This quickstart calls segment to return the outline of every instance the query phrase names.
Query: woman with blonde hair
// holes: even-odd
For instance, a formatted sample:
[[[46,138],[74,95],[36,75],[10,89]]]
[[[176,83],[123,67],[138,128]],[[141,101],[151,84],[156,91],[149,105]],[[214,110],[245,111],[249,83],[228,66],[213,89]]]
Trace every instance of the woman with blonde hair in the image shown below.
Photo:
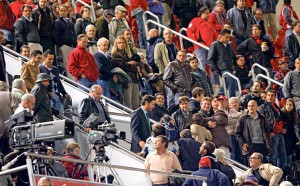
[[[137,54],[137,51],[133,41],[132,40],[132,33],[130,29],[127,28],[123,30],[122,35],[125,39],[127,43],[127,45],[126,50],[128,51],[128,55],[130,59],[131,58],[133,54]]]

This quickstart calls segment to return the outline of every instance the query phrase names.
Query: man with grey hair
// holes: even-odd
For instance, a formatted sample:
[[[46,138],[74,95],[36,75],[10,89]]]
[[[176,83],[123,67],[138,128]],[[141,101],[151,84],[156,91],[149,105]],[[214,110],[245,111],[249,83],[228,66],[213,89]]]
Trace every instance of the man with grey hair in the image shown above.
[[[109,98],[111,97],[109,90],[109,83],[108,85],[109,79],[111,79],[113,75],[112,76],[111,70],[112,70],[114,66],[109,52],[108,53],[109,45],[109,40],[103,37],[98,40],[97,45],[98,50],[94,55],[94,57],[99,73],[98,83],[97,84],[101,85],[101,86],[103,90],[103,95]]]
[[[110,32],[109,36],[109,40],[111,44],[113,44],[116,37],[120,35],[122,35],[123,30],[127,28],[130,29],[130,28],[125,18],[125,16],[127,12],[126,8],[120,5],[119,5],[115,7],[115,16],[109,24],[109,32]]]
[[[88,37],[88,43],[87,47],[89,52],[93,55],[97,50],[97,46],[96,31],[96,27],[93,25],[91,24],[87,26],[86,27],[85,31]]]
[[[18,108],[15,110],[14,114],[18,113],[24,110],[26,110],[32,113],[34,111],[32,111],[35,106],[35,98],[32,94],[26,93],[28,94],[24,94],[21,99],[21,103],[20,103]]]
[[[9,152],[9,131],[8,133],[9,128],[3,123],[7,120],[8,120],[11,115],[13,115],[14,112],[18,106],[19,103],[17,99],[9,92],[8,91],[8,87],[5,81],[0,81],[0,106],[1,104],[0,111],[0,152],[4,155],[8,154]]]
[[[51,181],[50,179],[46,177],[41,177],[43,178],[40,178],[38,182],[38,186],[52,186]]]
[[[23,79],[15,79],[12,83],[12,94],[17,98],[20,103],[21,101],[21,97],[26,93],[28,93],[27,89],[25,85],[25,83]]]

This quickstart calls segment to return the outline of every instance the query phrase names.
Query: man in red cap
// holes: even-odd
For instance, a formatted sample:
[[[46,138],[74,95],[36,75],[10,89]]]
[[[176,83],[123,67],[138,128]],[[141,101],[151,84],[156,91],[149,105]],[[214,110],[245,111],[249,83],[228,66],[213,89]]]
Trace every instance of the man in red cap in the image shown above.
[[[199,162],[199,170],[191,174],[197,176],[201,176],[206,177],[207,180],[206,181],[207,185],[221,186],[225,186],[228,185],[229,181],[226,175],[215,169],[211,169],[211,162],[209,158],[207,157],[202,157]],[[193,186],[202,185],[203,181],[201,180],[186,179],[186,180],[183,185],[184,186]]]

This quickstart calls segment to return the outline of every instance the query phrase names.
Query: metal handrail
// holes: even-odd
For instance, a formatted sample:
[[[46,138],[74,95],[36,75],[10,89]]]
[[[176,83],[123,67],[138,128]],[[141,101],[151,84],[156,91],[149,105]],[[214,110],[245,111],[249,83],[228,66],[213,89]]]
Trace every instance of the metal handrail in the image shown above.
[[[269,81],[271,81],[271,82],[276,84],[282,87],[283,87],[283,84],[267,76],[262,74],[259,74],[255,77],[258,78],[260,77],[266,79]],[[270,88],[271,84],[269,83],[266,89],[267,90]]]
[[[238,78],[231,73],[229,72],[225,72],[222,76],[223,85],[224,89],[225,96],[228,97],[230,96],[228,95],[227,94],[227,90],[225,82],[225,76],[229,76],[237,81],[238,88],[239,92],[240,93],[238,97],[241,96],[242,88],[241,89],[241,84],[239,78]]]
[[[9,174],[23,170],[27,169],[27,165],[24,165],[17,167],[6,170],[0,172],[0,176],[6,175]]]
[[[145,24],[148,19],[147,18],[147,14],[155,18],[156,19],[158,24],[160,24],[160,21],[158,16],[153,13],[149,11],[145,11],[143,14],[143,21]],[[145,33],[148,33],[149,29],[147,24],[144,25],[145,29]],[[162,28],[158,27],[159,35],[161,34],[161,29]],[[149,39],[148,36],[147,34],[147,39]]]
[[[202,44],[187,37],[167,27],[163,25],[159,24],[152,20],[147,20],[146,23],[147,26],[150,23],[155,24],[155,25],[164,29],[169,29],[171,32],[179,37],[181,37],[186,40],[196,45],[206,49],[206,50],[210,50],[208,49],[210,48]]]
[[[183,38],[181,37],[179,37],[179,39],[181,50],[184,50],[183,42]],[[179,31],[179,32],[181,35],[184,30],[186,33],[187,29],[184,27],[182,27]]]
[[[257,67],[261,69],[266,72],[267,76],[270,77],[271,77],[269,71],[266,69],[268,68],[266,68],[261,65],[257,63],[254,63],[251,68],[251,73],[253,82],[255,82],[257,78],[256,77],[254,70],[255,67]],[[268,88],[269,86],[270,85],[271,85],[270,81],[268,79]]]
[[[225,160],[229,162],[229,163],[233,165],[237,168],[239,168],[243,170],[244,171],[245,171],[250,168],[238,162],[233,160],[226,157],[224,157]]]
[[[75,11],[75,13],[79,13],[77,11],[76,5],[78,4],[76,3],[80,3],[84,5],[85,6],[89,7],[92,12],[92,16],[91,18],[93,22],[96,20],[95,9],[94,10],[93,0],[91,0],[91,5],[87,4],[88,3],[81,1],[83,0],[75,0],[77,1],[73,0],[72,1],[72,3],[74,7]]]

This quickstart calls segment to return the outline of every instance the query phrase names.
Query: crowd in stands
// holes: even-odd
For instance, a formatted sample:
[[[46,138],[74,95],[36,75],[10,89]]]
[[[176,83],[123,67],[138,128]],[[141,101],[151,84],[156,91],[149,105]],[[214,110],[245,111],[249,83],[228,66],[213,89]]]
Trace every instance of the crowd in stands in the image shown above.
[[[30,60],[22,66],[19,78],[10,83],[6,77],[6,64],[11,61],[5,61],[2,45],[0,48],[0,113],[0,152],[5,155],[11,152],[8,147],[9,129],[4,123],[12,114],[27,110],[31,112],[37,122],[53,121],[53,115],[61,117],[65,109],[64,103],[72,99],[61,84],[60,73],[76,81],[80,89],[89,91],[89,97],[83,100],[78,108],[80,125],[93,113],[99,114],[102,123],[110,120],[109,115],[101,100],[102,95],[116,101],[133,110],[130,127],[132,135],[131,151],[145,157],[145,165],[147,169],[171,172],[184,170],[195,171],[194,175],[200,175],[210,178],[212,185],[225,185],[242,184],[248,181],[255,185],[276,185],[281,179],[282,171],[287,165],[300,160],[300,56],[300,21],[289,0],[285,0],[279,13],[281,29],[277,28],[276,13],[277,0],[205,0],[130,0],[130,5],[125,5],[122,0],[99,0],[94,2],[93,6],[85,6],[79,2],[75,5],[68,1],[42,0],[35,2],[28,0],[18,0],[14,2],[4,0],[0,2],[0,43],[16,51]],[[236,177],[224,157],[230,158],[251,167],[242,177]],[[156,15],[161,23],[169,28],[160,30],[155,24],[150,24],[146,34],[143,14],[147,10]],[[186,35],[193,40],[199,42],[201,46],[184,41],[184,49],[178,46],[178,37],[172,33],[183,27],[187,28]],[[71,144],[65,155],[80,158],[79,152],[80,147],[86,151],[84,144]],[[151,174],[152,185],[167,185],[169,180],[165,177]],[[231,76],[221,77],[227,73],[238,77],[243,91],[238,93],[237,81]],[[263,74],[279,83],[272,83],[264,78],[254,78],[259,74]],[[187,179],[182,185],[198,185],[199,181]],[[87,133],[96,126],[84,126]],[[74,165],[63,163],[68,171]],[[226,89],[220,85],[223,77]],[[8,88],[5,82],[11,86],[11,92],[7,92]],[[84,179],[85,176],[77,175],[76,178]],[[254,66],[263,66],[266,70]],[[88,5],[92,2],[84,0]],[[154,19],[148,15],[147,19]]]

